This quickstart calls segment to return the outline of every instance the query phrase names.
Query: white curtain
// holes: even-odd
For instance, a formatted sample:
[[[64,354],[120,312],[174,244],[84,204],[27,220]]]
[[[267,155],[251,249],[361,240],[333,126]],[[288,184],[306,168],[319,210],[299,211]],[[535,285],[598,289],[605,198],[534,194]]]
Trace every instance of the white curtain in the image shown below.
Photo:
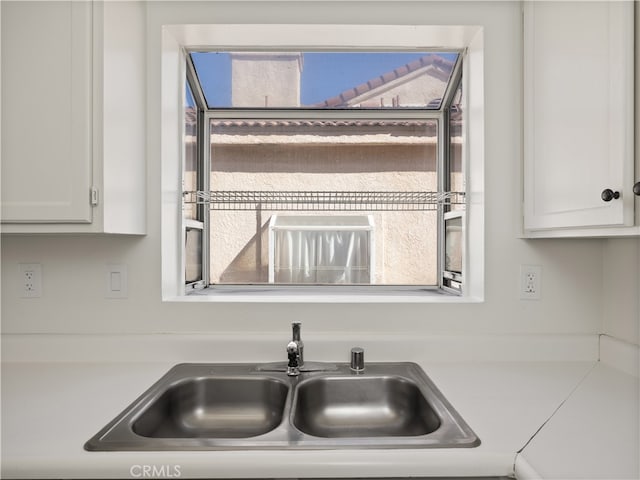
[[[275,233],[275,283],[282,283],[349,284],[370,283],[369,248],[368,231],[345,231],[279,230]]]

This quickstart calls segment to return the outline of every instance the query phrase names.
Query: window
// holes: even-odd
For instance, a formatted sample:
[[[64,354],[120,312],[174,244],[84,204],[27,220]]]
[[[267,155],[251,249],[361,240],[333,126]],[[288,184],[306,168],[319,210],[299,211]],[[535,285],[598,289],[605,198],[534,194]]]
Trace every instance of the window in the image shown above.
[[[188,288],[257,285],[264,287],[338,285],[416,289],[434,288],[461,293],[464,282],[462,255],[466,198],[464,171],[464,100],[462,84],[462,55],[460,51],[254,51],[244,50],[192,51],[187,55],[183,185],[183,213],[185,229],[185,282]]]

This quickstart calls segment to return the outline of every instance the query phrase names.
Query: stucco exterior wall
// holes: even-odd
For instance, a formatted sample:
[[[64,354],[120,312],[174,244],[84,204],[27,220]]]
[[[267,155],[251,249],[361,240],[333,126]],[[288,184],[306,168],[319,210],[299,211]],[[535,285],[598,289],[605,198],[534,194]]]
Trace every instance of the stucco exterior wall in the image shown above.
[[[389,146],[348,145],[332,146],[284,145],[214,146],[212,150],[211,187],[216,190],[293,191],[297,190],[328,191],[437,191],[436,162],[436,145],[432,143],[423,145]],[[376,275],[375,284],[435,284],[437,271],[437,216],[435,211],[374,212],[376,253],[375,264]],[[266,283],[268,279],[268,221],[275,211],[211,211],[211,283]],[[294,212],[309,215],[327,212]],[[350,212],[359,215],[367,212]]]

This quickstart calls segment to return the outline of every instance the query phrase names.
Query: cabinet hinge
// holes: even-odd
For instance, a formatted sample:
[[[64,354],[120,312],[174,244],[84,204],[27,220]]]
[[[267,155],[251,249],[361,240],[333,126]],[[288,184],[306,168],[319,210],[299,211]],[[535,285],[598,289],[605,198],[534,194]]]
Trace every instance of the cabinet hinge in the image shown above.
[[[91,206],[98,206],[99,202],[99,190],[95,187],[91,187],[90,190],[90,202]]]

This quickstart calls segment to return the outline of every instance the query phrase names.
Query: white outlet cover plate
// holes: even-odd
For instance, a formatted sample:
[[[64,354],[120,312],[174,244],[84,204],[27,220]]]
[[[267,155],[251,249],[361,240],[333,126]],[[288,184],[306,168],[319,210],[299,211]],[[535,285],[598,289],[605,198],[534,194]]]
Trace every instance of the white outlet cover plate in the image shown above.
[[[520,292],[520,299],[527,300],[539,300],[541,297],[542,271],[542,267],[538,265],[520,265],[520,280],[519,284]]]
[[[37,263],[22,263],[18,265],[20,270],[19,284],[22,298],[40,298],[42,295],[42,271],[41,264]],[[32,278],[29,289],[27,288],[26,281],[26,277],[28,273],[32,273]]]

